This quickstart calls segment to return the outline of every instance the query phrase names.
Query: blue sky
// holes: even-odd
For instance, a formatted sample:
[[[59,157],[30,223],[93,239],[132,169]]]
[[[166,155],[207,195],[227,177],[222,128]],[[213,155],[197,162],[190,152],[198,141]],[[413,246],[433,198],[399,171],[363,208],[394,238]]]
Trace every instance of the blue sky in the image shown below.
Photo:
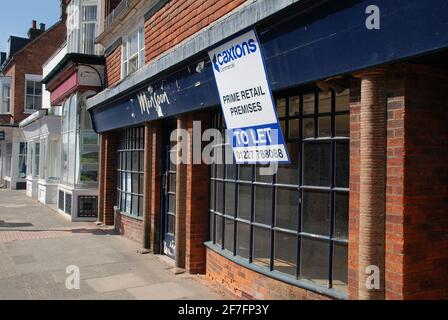
[[[6,51],[6,42],[10,35],[13,35],[25,37],[31,25],[31,20],[37,20],[37,24],[41,23],[45,23],[48,27],[54,24],[60,17],[60,0],[2,0],[0,3],[0,51]]]

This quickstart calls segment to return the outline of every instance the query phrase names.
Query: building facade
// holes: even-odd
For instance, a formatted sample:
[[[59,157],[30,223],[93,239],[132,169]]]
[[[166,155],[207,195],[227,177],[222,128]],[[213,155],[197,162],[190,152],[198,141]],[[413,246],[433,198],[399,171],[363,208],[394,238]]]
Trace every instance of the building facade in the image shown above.
[[[100,2],[95,0],[78,0],[66,1],[62,0],[61,5],[66,15],[67,38],[64,45],[44,67],[45,75],[43,81],[46,89],[50,94],[49,104],[53,107],[61,105],[61,130],[60,137],[61,151],[60,172],[57,190],[57,207],[59,212],[67,216],[73,221],[97,221],[97,195],[99,143],[97,134],[93,131],[91,119],[86,109],[86,99],[102,89],[104,85],[104,64],[101,47],[97,45],[94,41],[99,32],[99,24]]]
[[[441,32],[448,21],[445,1],[379,1],[372,7],[369,1],[181,1],[103,1],[102,26],[96,41],[104,47],[106,66],[106,89],[86,101],[94,130],[101,135],[99,187],[99,221],[114,226],[123,235],[142,243],[143,248],[172,258],[174,265],[192,274],[202,273],[240,297],[254,299],[410,299],[448,298],[447,201],[448,173],[446,168],[448,135],[446,101],[443,96],[447,86],[447,57],[448,36]],[[208,51],[248,30],[255,30],[259,38],[269,81],[275,98],[277,112],[292,163],[280,166],[274,175],[261,175],[261,166],[218,162],[213,164],[170,161],[183,157],[192,161],[197,154],[194,135],[204,136],[209,128],[225,130],[218,92]],[[227,144],[215,142],[212,147],[215,158],[231,152]],[[175,145],[187,141],[187,148],[180,150]],[[184,136],[174,129],[183,129],[190,134]],[[427,14],[432,19],[420,19]]]
[[[28,150],[26,140],[18,124],[35,112],[42,109],[42,65],[62,43],[65,37],[65,26],[62,20],[48,29],[43,23],[37,28],[37,22],[33,21],[28,33],[28,38],[23,38],[11,36],[8,43],[8,50],[5,60],[0,68],[0,131],[4,139],[0,143],[1,166],[0,171],[1,185],[13,189],[26,189],[27,165]]]

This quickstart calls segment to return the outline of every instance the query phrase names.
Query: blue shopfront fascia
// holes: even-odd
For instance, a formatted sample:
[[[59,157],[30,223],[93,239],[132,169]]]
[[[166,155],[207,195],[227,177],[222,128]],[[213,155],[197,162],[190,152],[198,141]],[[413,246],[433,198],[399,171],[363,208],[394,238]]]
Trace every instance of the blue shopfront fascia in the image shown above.
[[[360,70],[442,50],[448,47],[448,2],[444,0],[377,0],[374,4],[380,9],[380,29],[369,30],[366,26],[366,21],[369,16],[365,11],[372,1],[329,1],[312,11],[293,17],[282,14],[276,19],[267,20],[255,26],[261,41],[269,81],[273,91],[281,90],[337,75],[347,74]],[[211,65],[206,50],[190,60],[190,64],[181,64],[170,73],[148,79],[120,95],[90,109],[95,130],[101,132],[137,125],[149,121],[219,105],[219,97]],[[207,61],[201,72],[197,72],[198,61]],[[294,9],[290,13],[298,13]]]

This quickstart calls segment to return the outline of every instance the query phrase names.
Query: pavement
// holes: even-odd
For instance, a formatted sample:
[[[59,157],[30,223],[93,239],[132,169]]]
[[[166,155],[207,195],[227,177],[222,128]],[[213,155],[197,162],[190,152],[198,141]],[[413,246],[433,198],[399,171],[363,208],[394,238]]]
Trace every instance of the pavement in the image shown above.
[[[176,274],[171,261],[166,257],[149,254],[143,255],[136,252],[140,249],[139,244],[115,234],[111,228],[101,228],[92,223],[72,223],[60,214],[27,197],[24,192],[0,189],[0,300],[70,300],[75,299],[90,300],[210,300],[233,299],[226,293],[221,291],[203,276],[185,274]],[[76,277],[79,270],[79,282]]]

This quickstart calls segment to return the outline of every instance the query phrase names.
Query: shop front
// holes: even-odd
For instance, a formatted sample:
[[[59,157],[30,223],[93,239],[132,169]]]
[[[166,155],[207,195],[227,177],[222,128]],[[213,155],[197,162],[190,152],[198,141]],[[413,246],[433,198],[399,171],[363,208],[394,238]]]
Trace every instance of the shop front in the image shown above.
[[[60,152],[61,120],[60,116],[53,115],[51,110],[43,110],[35,113],[19,124],[19,126],[22,130],[26,140],[28,153],[27,158],[27,185],[26,190],[29,197],[36,199],[43,204],[48,205],[55,205],[57,202],[57,189],[60,179]]]
[[[86,109],[86,99],[96,93],[103,85],[104,60],[99,56],[74,53],[67,53],[63,48],[60,55],[55,57],[58,61],[50,63],[44,69],[45,73],[43,82],[46,86],[46,90],[50,92],[50,106],[61,106],[60,143],[60,160],[56,201],[58,211],[73,221],[96,221],[97,217],[99,142],[98,135],[93,131],[90,117]]]
[[[410,32],[406,20],[434,9],[418,1],[398,6],[381,0],[382,24],[395,26],[379,33],[366,29],[366,1],[354,1],[343,4],[330,1],[315,8],[302,4],[243,28],[244,10],[257,10],[258,3],[251,4],[240,11],[241,29],[227,37],[215,38],[219,30],[224,34],[230,23],[226,20],[203,32],[215,40],[205,47],[202,34],[184,45],[190,47],[204,45],[203,50],[179,61],[166,71],[153,73],[167,62],[154,61],[128,80],[87,100],[94,130],[101,135],[99,203],[100,220],[117,228],[123,235],[143,243],[144,248],[171,258],[175,267],[193,274],[202,273],[239,296],[252,299],[367,299],[404,298],[416,293],[397,290],[391,280],[396,275],[392,263],[397,256],[392,246],[403,244],[391,225],[397,215],[394,203],[403,191],[399,185],[400,157],[404,120],[401,116],[406,108],[412,114],[420,101],[408,107],[408,89],[415,85],[446,77],[446,69],[431,73],[448,46],[448,39],[435,32],[448,19],[441,9],[430,24],[423,22],[419,30]],[[276,112],[291,162],[279,165],[277,170],[267,176],[264,165],[218,161],[233,158],[232,149],[224,139],[212,139],[207,130],[212,128],[224,133],[226,127],[214,74],[215,62],[208,59],[208,51],[250,29],[254,29],[259,38],[270,86],[273,92]],[[378,289],[366,289],[366,267],[377,266],[384,276]],[[214,162],[194,161],[210,144]],[[428,96],[438,96],[442,88],[428,89]],[[168,54],[171,62],[177,59],[180,49]],[[430,291],[421,288],[415,291],[423,295]],[[445,3],[437,1],[436,6],[443,7]],[[238,12],[229,19],[238,19]],[[404,261],[402,268],[411,268]]]

